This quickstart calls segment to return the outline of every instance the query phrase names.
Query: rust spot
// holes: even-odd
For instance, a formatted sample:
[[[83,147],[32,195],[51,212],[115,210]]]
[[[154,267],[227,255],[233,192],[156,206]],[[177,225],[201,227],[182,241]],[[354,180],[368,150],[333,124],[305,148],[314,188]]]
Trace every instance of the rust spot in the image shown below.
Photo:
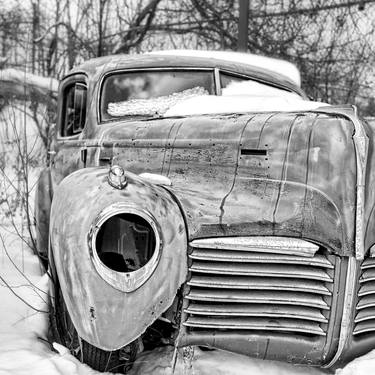
[[[91,321],[96,320],[96,316],[94,307],[90,307],[90,317]]]

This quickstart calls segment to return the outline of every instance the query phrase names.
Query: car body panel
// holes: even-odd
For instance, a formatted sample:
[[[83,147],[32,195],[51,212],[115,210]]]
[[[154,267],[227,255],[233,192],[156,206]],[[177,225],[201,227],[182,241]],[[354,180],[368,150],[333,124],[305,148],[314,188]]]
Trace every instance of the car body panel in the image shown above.
[[[103,144],[113,152],[113,163],[122,165],[134,173],[150,172],[165,175],[172,181],[171,191],[179,200],[187,216],[190,239],[200,237],[238,234],[293,235],[325,243],[342,255],[352,254],[354,239],[354,219],[352,212],[355,205],[355,157],[354,146],[351,138],[354,128],[345,118],[314,113],[296,113],[278,114],[272,113],[229,116],[199,117],[114,124],[103,136]],[[314,221],[314,217],[322,217],[321,221]],[[327,131],[330,141],[326,142]]]

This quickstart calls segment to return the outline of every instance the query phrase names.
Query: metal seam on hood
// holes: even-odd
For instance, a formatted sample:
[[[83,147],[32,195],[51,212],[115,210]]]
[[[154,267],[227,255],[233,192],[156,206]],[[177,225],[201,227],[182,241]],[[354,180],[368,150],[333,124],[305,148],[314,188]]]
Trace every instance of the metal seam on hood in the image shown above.
[[[223,230],[223,226],[222,222],[225,211],[224,210],[225,201],[231,193],[235,185],[236,178],[238,173],[239,161],[240,152],[241,148],[241,143],[243,136],[244,133],[249,123],[254,119],[255,115],[246,121],[245,125],[244,125],[239,138],[239,142],[237,150],[236,161],[235,169],[233,177],[233,179],[231,187],[229,191],[223,198],[220,205],[220,212],[219,223],[222,230]]]

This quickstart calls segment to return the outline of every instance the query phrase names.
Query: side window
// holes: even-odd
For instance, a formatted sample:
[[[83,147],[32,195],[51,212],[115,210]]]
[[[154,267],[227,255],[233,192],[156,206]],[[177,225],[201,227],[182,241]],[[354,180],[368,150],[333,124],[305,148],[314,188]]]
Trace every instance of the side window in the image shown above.
[[[220,73],[220,84],[222,89],[224,89],[228,86],[234,83],[239,82],[248,81],[249,79],[244,77],[240,77],[233,75],[228,74],[221,72]]]
[[[81,133],[85,125],[86,119],[87,91],[86,85],[84,83],[76,82],[66,87],[64,91],[63,104],[63,119],[62,123],[61,136],[66,137],[73,136]]]
[[[283,96],[292,97],[301,99],[301,96],[284,88],[273,86],[269,84],[259,82],[246,77],[242,77],[222,72],[220,72],[220,76],[221,92],[223,96],[238,95],[250,95],[272,97],[278,97]]]

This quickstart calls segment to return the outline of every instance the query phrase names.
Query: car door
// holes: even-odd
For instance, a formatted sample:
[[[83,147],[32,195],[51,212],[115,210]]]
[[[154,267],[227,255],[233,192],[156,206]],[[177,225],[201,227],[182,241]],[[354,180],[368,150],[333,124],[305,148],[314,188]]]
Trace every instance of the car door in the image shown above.
[[[81,155],[85,145],[82,132],[86,125],[87,99],[87,89],[86,76],[82,74],[77,74],[69,77],[62,82],[59,94],[58,116],[57,121],[56,136],[51,147],[51,170],[53,181],[57,184],[65,177],[77,169],[84,167]]]

